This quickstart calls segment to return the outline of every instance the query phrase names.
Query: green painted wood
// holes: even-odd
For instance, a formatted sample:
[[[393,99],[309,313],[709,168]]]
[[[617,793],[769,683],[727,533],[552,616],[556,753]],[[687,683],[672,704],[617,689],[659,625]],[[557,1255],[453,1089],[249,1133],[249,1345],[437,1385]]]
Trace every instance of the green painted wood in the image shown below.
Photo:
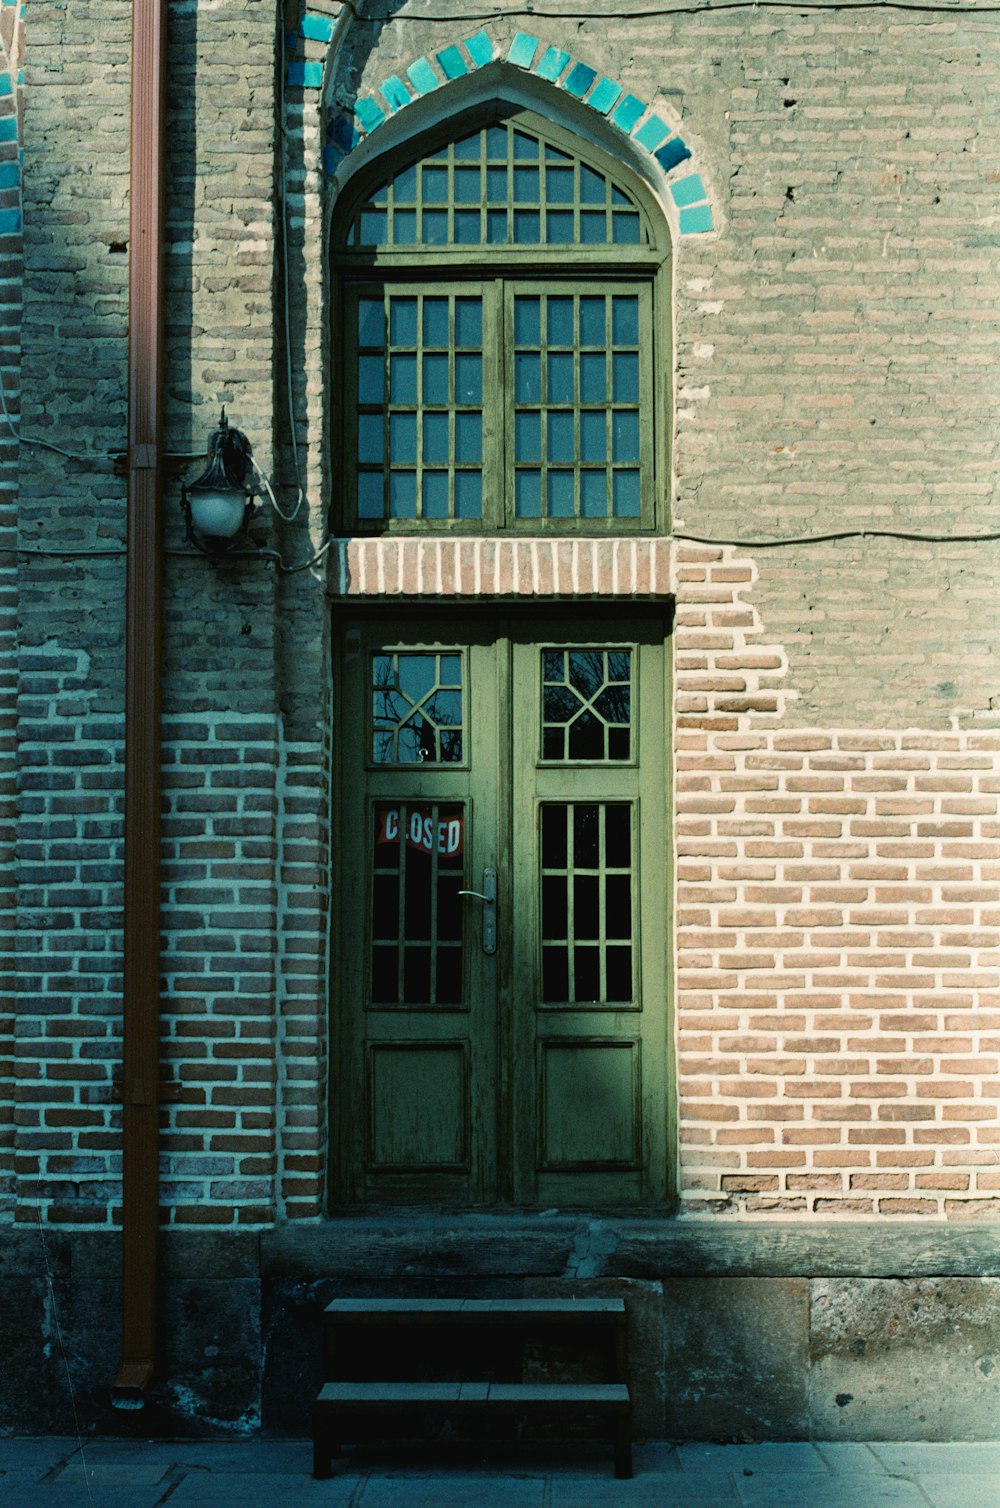
[[[472,1203],[508,1198],[522,1204],[662,1202],[668,1192],[667,1141],[670,1038],[667,989],[666,872],[665,650],[663,620],[644,618],[560,621],[518,620],[515,624],[449,623],[447,641],[416,619],[404,638],[388,636],[375,618],[345,626],[342,694],[341,981],[333,1012],[338,1038],[338,1197],[341,1202]],[[463,757],[451,763],[388,764],[372,755],[373,666],[402,666],[428,655],[428,688],[441,673],[433,656],[446,652],[463,660]],[[434,941],[439,908],[436,861],[373,840],[413,812],[460,812],[466,825],[462,889],[480,891],[486,865],[498,874],[498,948],[492,958],[481,949],[481,903],[470,895],[462,902],[463,968],[461,999],[445,1000],[433,992],[442,944]],[[569,675],[593,663],[597,677],[587,694],[600,708],[612,657],[631,666],[628,758],[618,758],[605,738],[599,758],[546,755],[542,737],[543,655],[558,653]],[[563,884],[565,945],[544,945],[569,957],[567,997],[543,980],[540,890],[544,876]],[[565,858],[541,865],[540,832],[551,813],[567,814]],[[413,930],[410,871],[429,874],[429,939]],[[430,948],[429,995],[414,994],[409,972]]]

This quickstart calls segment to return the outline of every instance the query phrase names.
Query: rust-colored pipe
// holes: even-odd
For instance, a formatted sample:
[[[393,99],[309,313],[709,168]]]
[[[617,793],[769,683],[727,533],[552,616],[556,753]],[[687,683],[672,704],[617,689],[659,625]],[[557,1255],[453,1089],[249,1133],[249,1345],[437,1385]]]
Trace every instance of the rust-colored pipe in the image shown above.
[[[163,289],[166,0],[133,0],[130,181],[129,404],[126,598],[124,958],[123,1013],[123,1330],[121,1366],[112,1389],[112,1402],[123,1407],[142,1405],[155,1369],[157,1317],[159,1032],[161,604]]]

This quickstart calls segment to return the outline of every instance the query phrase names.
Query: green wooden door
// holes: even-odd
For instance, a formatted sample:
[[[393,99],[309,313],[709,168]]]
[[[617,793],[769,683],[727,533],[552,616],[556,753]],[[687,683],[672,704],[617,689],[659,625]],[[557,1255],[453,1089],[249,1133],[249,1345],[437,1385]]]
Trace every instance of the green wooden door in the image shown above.
[[[417,624],[389,634],[377,618],[346,628],[338,716],[342,795],[339,831],[339,984],[334,1003],[335,1070],[332,1077],[338,1202],[595,1205],[663,1200],[668,1195],[669,1040],[668,1021],[664,625],[658,618],[591,622],[561,618],[542,622]]]

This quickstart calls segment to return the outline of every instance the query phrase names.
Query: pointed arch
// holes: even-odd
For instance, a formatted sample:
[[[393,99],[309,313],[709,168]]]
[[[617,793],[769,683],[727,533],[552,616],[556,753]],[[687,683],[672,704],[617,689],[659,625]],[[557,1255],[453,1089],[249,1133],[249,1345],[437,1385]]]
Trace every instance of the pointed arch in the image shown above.
[[[662,202],[675,236],[707,235],[718,229],[720,209],[693,148],[668,109],[655,109],[587,61],[524,31],[517,33],[504,54],[486,29],[445,42],[431,54],[419,56],[346,108],[338,98],[337,66],[354,17],[363,18],[363,4],[344,6],[336,17],[306,9],[294,36],[286,83],[293,90],[317,91],[325,102],[323,165],[335,196],[343,180],[343,170],[359,151],[363,158],[373,135],[384,133],[392,141],[406,137],[418,124],[399,120],[412,112],[426,120],[489,97],[491,88],[529,103],[547,97],[555,114],[586,136],[592,129],[605,146],[642,175]]]

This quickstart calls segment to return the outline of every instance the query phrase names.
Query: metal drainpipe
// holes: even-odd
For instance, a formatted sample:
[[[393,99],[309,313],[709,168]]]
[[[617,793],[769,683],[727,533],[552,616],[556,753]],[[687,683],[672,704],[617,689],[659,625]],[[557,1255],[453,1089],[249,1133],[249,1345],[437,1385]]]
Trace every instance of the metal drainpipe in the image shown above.
[[[142,1407],[156,1364],[158,1201],[160,810],[162,414],[163,325],[164,113],[167,0],[133,0],[131,111],[129,309],[129,404],[126,598],[124,948],[123,1019],[123,1257],[122,1358],[110,1396],[117,1407]]]

